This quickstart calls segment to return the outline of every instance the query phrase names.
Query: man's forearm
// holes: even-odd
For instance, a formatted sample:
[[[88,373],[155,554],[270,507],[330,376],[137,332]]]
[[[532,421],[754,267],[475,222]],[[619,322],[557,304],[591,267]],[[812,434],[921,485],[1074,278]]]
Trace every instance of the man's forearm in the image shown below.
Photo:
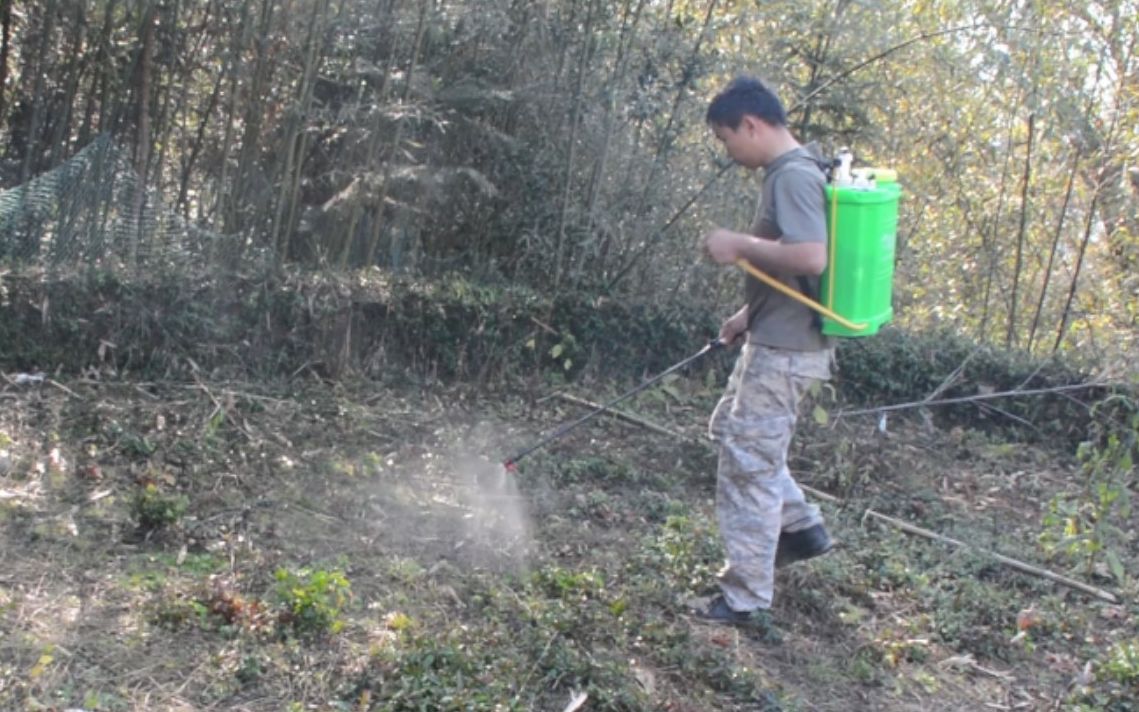
[[[785,244],[780,241],[763,239],[739,232],[739,255],[757,267],[766,272],[779,275],[819,275],[825,270],[827,257],[825,245],[821,243],[803,243]]]

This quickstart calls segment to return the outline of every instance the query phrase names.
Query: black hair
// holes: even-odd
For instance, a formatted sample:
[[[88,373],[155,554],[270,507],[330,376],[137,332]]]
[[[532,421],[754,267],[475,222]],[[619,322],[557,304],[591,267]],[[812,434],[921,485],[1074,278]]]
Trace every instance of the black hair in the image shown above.
[[[708,108],[706,116],[707,123],[713,126],[722,126],[736,131],[745,115],[752,115],[774,126],[785,126],[787,122],[785,109],[776,95],[761,80],[746,76],[742,76],[735,79],[713,99]]]

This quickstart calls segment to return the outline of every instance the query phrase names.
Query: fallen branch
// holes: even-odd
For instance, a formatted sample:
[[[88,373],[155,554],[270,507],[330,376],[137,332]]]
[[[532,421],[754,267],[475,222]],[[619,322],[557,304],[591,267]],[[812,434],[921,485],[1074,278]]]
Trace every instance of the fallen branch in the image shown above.
[[[48,384],[58,389],[74,398],[82,400],[82,397],[73,390],[52,379],[47,379]]]
[[[1072,384],[1046,388],[1030,389],[1019,389],[957,397],[932,400],[924,400],[851,410],[838,411],[833,417],[862,415],[940,405],[960,404],[1023,396],[1033,396],[1053,394],[1061,394],[1071,391],[1105,387],[1109,387],[1113,384],[1102,382],[1090,382],[1092,383]]]
[[[651,422],[630,413],[612,408],[608,408],[604,411],[619,419],[639,426],[654,432],[670,437],[676,437],[693,440],[697,439],[678,434],[664,427]],[[601,405],[575,396],[563,393],[554,394],[559,399],[581,406],[595,410],[602,409]]]
[[[1109,592],[1089,585],[1049,570],[1034,566],[1025,562],[948,537],[868,508],[864,513],[862,521],[872,519],[908,533],[973,551],[990,557],[998,562],[1021,572],[1045,579],[1082,592],[1109,603],[1118,604],[1118,598]],[[607,409],[606,413],[672,438],[711,445],[708,441],[682,434],[628,413]],[[804,485],[800,485],[802,490],[821,500],[840,505],[844,503],[840,498]],[[563,395],[566,400],[594,408],[601,407],[586,400]],[[1044,389],[1044,392],[1055,392],[1055,389]],[[990,397],[1003,394],[986,394]]]
[[[875,519],[903,531],[954,546],[973,550],[988,555],[998,562],[1015,569],[1083,592],[1110,603],[1117,604],[1118,600],[1113,594],[1098,588],[1083,583],[1046,569],[1040,568],[998,553],[978,548],[966,543],[877,512],[868,508],[863,517],[863,523],[867,519]]]

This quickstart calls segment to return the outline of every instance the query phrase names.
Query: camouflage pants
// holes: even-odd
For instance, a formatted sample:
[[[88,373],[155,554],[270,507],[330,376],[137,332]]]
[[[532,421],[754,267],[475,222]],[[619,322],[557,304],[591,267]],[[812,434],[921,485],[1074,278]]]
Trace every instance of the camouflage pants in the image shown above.
[[[739,611],[770,607],[772,601],[776,545],[781,531],[798,531],[823,522],[817,506],[809,504],[787,468],[787,451],[794,432],[800,399],[813,382],[829,378],[831,351],[797,352],[749,344],[744,346],[723,395],[711,418],[709,432],[719,445],[716,503],[718,520],[728,559],[720,575],[720,586],[728,606]]]

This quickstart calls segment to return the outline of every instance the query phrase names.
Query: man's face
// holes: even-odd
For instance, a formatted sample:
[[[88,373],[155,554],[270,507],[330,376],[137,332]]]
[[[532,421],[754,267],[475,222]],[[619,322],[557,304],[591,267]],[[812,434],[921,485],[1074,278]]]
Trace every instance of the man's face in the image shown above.
[[[756,169],[766,164],[766,131],[768,127],[762,122],[750,116],[745,116],[738,127],[734,129],[719,125],[712,127],[717,138],[724,146],[729,157],[738,163],[750,169]]]

